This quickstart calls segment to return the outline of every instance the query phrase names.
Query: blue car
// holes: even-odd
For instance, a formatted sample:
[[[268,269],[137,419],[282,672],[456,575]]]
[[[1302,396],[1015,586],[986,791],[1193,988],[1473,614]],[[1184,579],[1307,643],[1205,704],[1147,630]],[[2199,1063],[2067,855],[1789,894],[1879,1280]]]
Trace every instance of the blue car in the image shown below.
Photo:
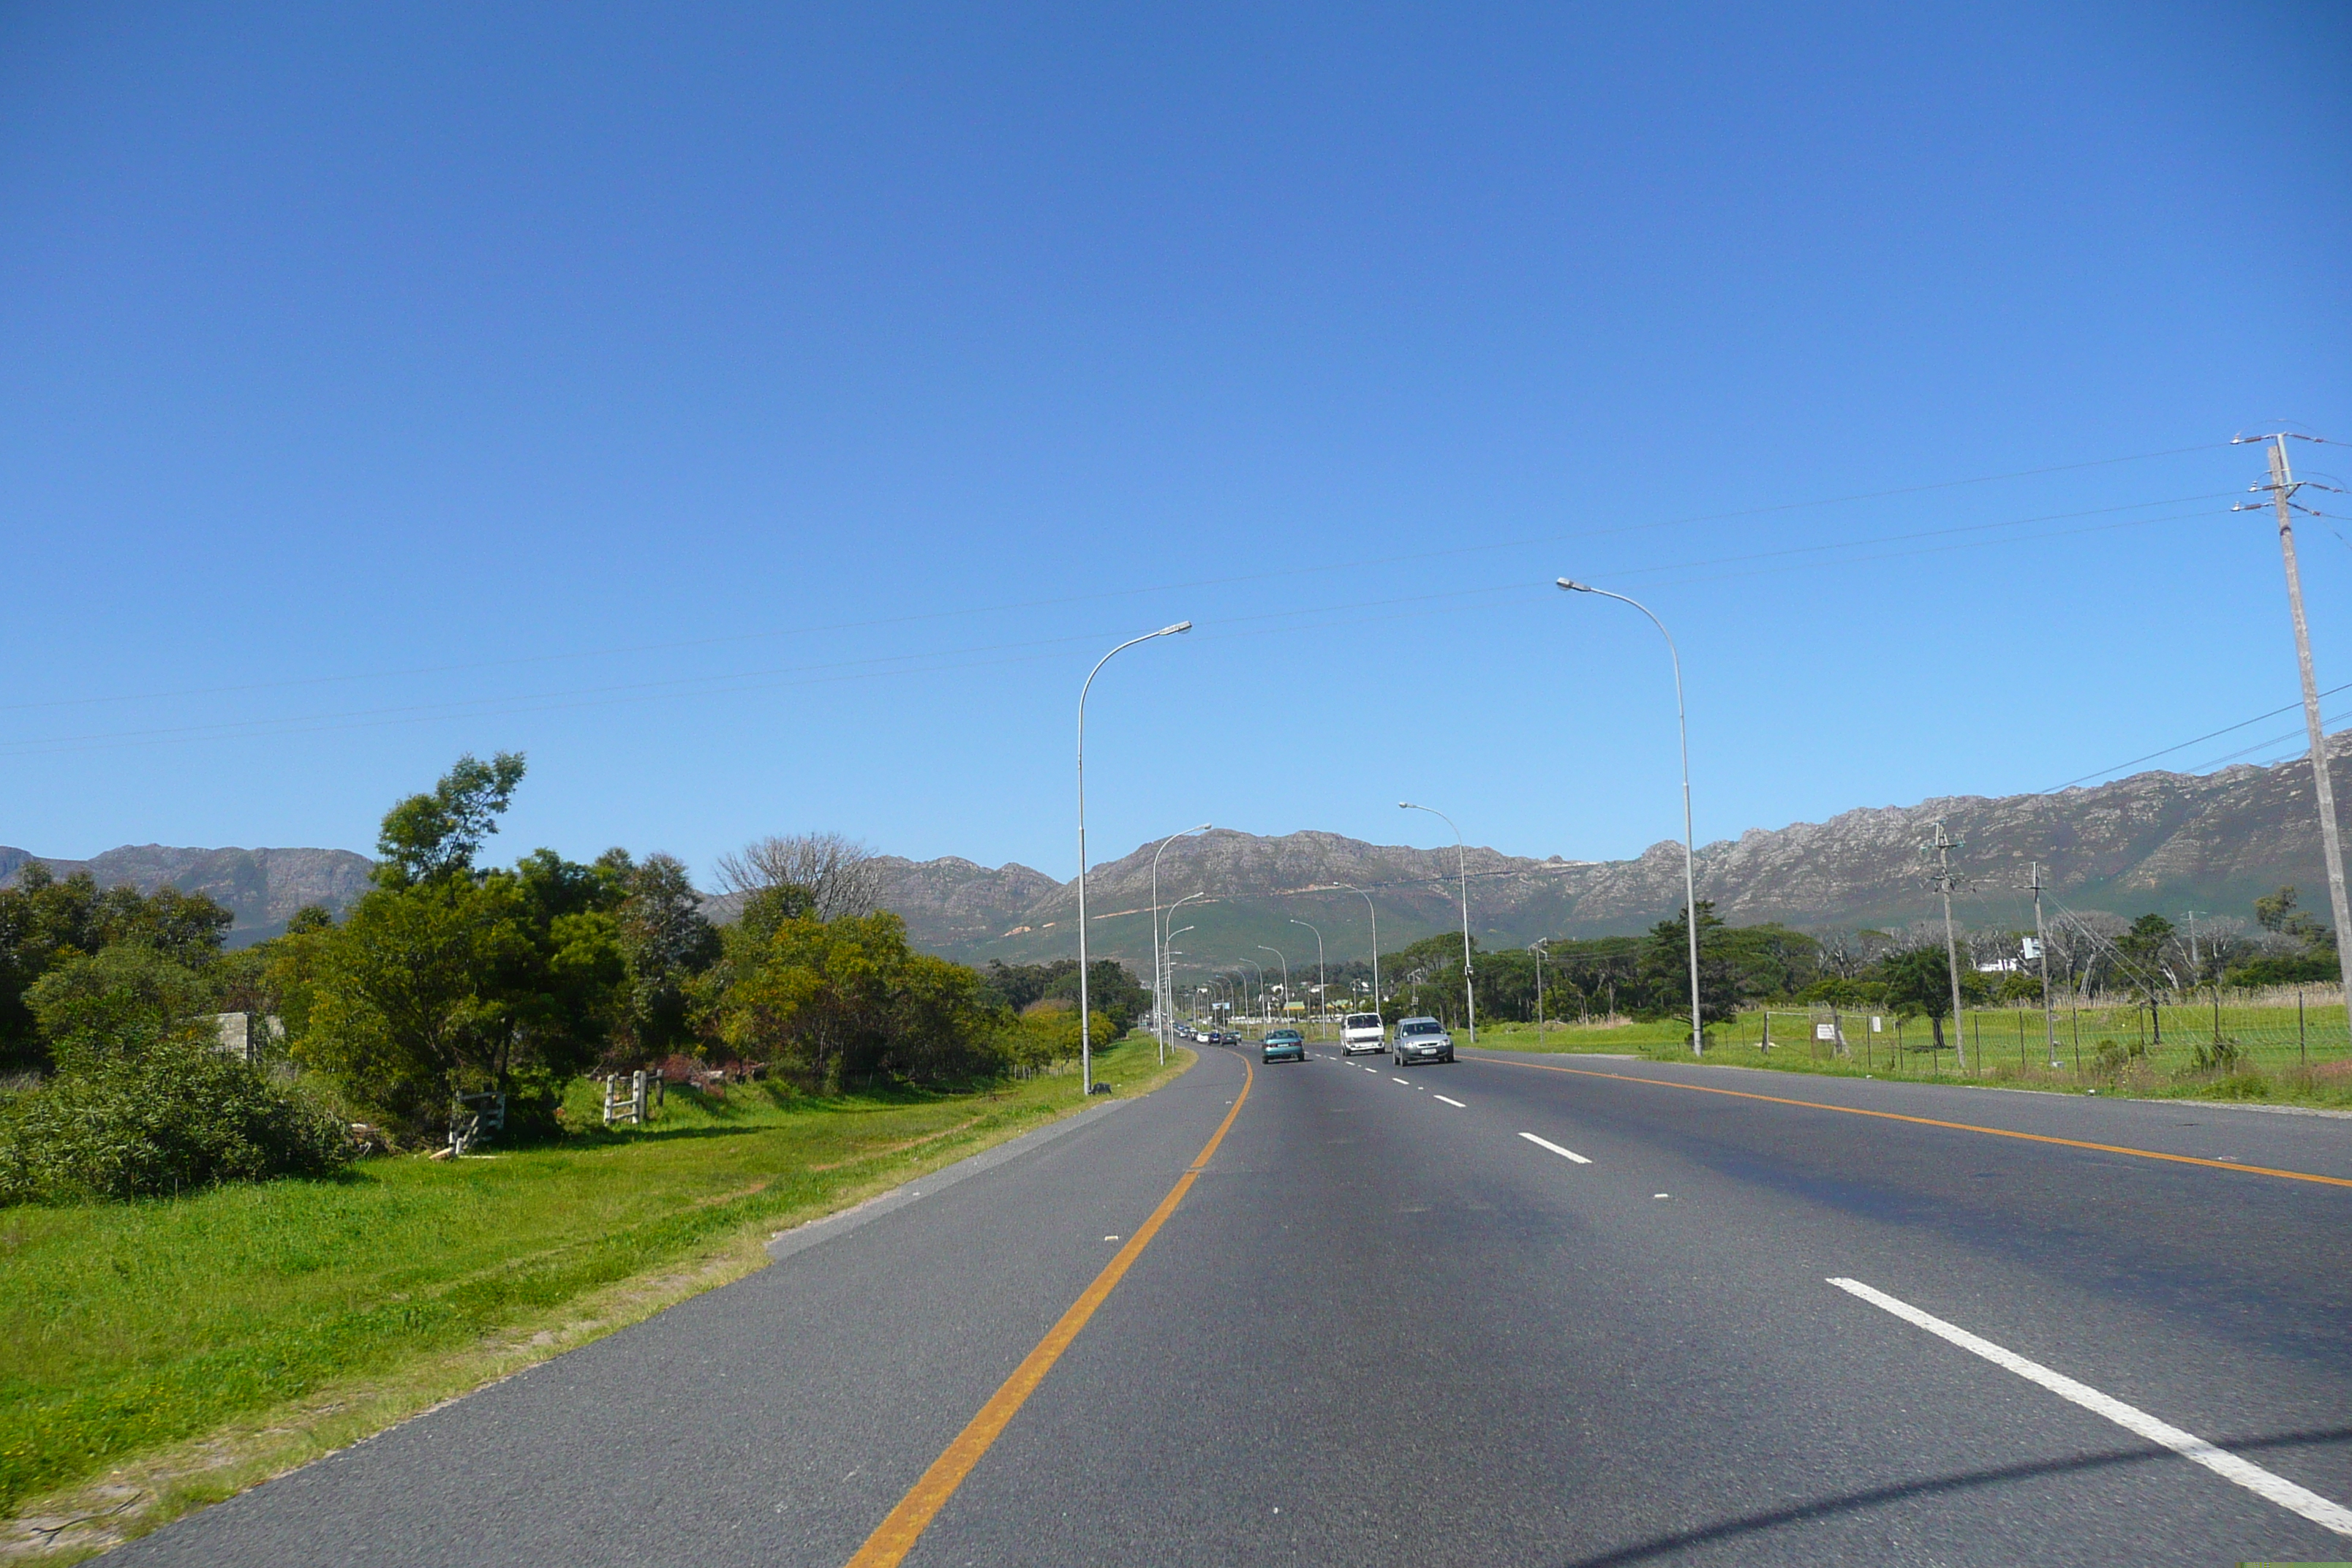
[[[1278,1060],[1290,1060],[1303,1062],[1306,1058],[1305,1042],[1300,1031],[1286,1028],[1271,1031],[1264,1038],[1262,1044],[1262,1062],[1270,1063]]]

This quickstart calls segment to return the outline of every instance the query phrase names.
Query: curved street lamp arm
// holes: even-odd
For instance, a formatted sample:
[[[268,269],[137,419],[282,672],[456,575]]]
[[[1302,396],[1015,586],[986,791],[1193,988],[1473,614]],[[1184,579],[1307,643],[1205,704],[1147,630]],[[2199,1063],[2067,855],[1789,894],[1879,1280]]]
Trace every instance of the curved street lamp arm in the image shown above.
[[[1126,649],[1154,638],[1188,632],[1193,625],[1189,619],[1128,640],[1113,647],[1097,660],[1083,682],[1077,706],[1076,755],[1078,868],[1079,1010],[1081,1033],[1082,1095],[1090,1096],[1093,1091],[1091,1060],[1090,999],[1088,989],[1088,967],[1087,889],[1087,857],[1085,817],[1084,736],[1086,705],[1092,681],[1109,659]]]
[[[1698,960],[1698,931],[1695,889],[1695,847],[1690,790],[1686,716],[1677,647],[1661,619],[1644,605],[1630,596],[1598,588],[1563,576],[1555,581],[1562,590],[1591,594],[1624,603],[1642,612],[1660,632],[1669,649],[1675,681],[1682,771],[1683,802],[1685,827],[1686,921],[1688,928],[1694,1054],[1703,1055],[1703,1034]]]

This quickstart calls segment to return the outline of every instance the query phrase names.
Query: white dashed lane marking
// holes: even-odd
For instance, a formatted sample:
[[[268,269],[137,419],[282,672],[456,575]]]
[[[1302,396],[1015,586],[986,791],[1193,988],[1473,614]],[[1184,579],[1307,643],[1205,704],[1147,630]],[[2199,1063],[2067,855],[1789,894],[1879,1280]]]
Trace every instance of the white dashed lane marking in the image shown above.
[[[1465,1103],[1441,1094],[1433,1096],[1437,1100],[1458,1108],[1466,1108]]]
[[[1519,1136],[1535,1144],[1579,1164],[1591,1164],[1591,1160],[1569,1149],[1552,1142],[1531,1132],[1522,1131]]]
[[[2041,1386],[2333,1532],[2352,1537],[2352,1510],[2152,1415],[1852,1279],[1832,1278],[1826,1282]]]

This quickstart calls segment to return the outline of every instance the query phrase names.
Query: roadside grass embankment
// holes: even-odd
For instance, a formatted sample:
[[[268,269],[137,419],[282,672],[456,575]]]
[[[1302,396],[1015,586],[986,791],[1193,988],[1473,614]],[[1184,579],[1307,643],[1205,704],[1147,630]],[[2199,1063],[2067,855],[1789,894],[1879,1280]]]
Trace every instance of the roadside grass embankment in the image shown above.
[[[1771,1044],[1765,1046],[1762,1010],[1745,1012],[1728,1026],[1710,1027],[1706,1063],[1785,1072],[2158,1099],[2192,1099],[2352,1110],[2352,1053],[2347,1055],[2344,1008],[2224,1009],[2218,1032],[2194,1005],[2164,1009],[2164,1036],[2152,1037],[2146,1010],[2120,1007],[2059,1014],[2060,1066],[2051,1068],[2039,1010],[1990,1008],[1969,1012],[1972,1071],[1960,1071],[1950,1046],[1932,1050],[1924,1021],[1871,1033],[1867,1013],[1844,1012],[1837,1022],[1845,1045],[1814,1039],[1807,1011],[1801,1005],[1771,1009]],[[1510,1051],[1630,1056],[1662,1061],[1691,1061],[1686,1019],[1548,1024],[1539,1038],[1534,1024],[1481,1025],[1480,1046]]]
[[[365,1161],[339,1178],[225,1186],[188,1197],[0,1212],[0,1561],[71,1562],[762,1266],[769,1238],[1081,1109],[1075,1068],[959,1093],[887,1091],[811,1098],[768,1083],[730,1086],[722,1097],[674,1089],[649,1128],[602,1130],[597,1085],[576,1083],[565,1112],[579,1131],[549,1144],[436,1163],[415,1155]],[[1149,1038],[1134,1038],[1097,1053],[1097,1076],[1122,1095],[1148,1092],[1191,1065],[1190,1051],[1160,1068]]]

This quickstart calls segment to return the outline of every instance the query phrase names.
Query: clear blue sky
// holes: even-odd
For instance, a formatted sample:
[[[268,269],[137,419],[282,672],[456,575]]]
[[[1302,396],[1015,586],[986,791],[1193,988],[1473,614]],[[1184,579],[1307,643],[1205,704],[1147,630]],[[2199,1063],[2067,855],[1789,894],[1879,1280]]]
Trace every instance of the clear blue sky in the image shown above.
[[[1614,858],[1679,832],[1670,689],[1662,646],[1633,610],[1546,587],[1565,572],[1646,597],[1682,639],[1702,840],[1873,805],[2044,788],[2295,699],[2273,531],[2224,510],[2262,461],[2217,443],[2280,420],[2352,441],[2352,21],[2340,5],[2192,5],[2135,4],[1716,7],[54,6],[0,8],[0,842],[74,857],[130,842],[371,847],[380,813],[466,751],[523,750],[531,772],[497,850],[671,849],[695,865],[764,832],[837,827],[888,851],[1072,870],[1071,709],[1086,666],[1120,637],[1188,616],[1198,631],[1123,654],[1097,684],[1089,745],[1093,844],[1103,858],[1191,823],[1438,842],[1401,796],[1445,807],[1473,840],[1520,853]],[[2322,683],[2352,682],[2352,544],[2318,524],[2302,536]],[[2291,715],[2170,758],[2190,765],[2294,730]],[[2308,447],[2312,468],[2352,477],[2352,453]]]

